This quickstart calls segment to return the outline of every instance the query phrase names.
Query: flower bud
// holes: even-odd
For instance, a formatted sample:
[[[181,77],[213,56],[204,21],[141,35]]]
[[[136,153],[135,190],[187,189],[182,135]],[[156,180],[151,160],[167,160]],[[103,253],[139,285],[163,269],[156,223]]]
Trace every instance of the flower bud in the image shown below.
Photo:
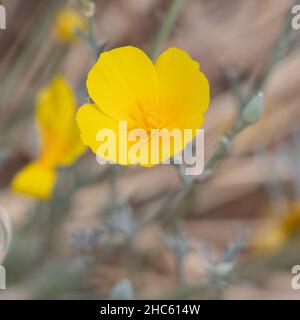
[[[248,125],[254,124],[255,123],[259,121],[263,112],[264,108],[264,97],[261,91],[258,94],[253,97],[243,110],[242,115],[242,120]]]

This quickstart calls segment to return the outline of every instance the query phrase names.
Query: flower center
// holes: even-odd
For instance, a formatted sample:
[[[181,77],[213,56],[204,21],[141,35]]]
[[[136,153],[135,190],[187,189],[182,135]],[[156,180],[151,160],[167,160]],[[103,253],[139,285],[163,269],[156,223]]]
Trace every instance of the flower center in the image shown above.
[[[138,109],[136,113],[131,115],[130,117],[132,121],[129,125],[128,129],[130,130],[137,129],[141,129],[145,130],[149,135],[152,129],[161,129],[163,124],[163,122],[159,114],[155,111],[150,110],[146,108],[139,104],[137,104]]]
[[[143,128],[148,132],[150,132],[151,129],[160,129],[162,122],[161,118],[160,117],[157,113],[152,111],[149,111],[145,113],[144,118],[144,122],[143,120],[144,126]]]

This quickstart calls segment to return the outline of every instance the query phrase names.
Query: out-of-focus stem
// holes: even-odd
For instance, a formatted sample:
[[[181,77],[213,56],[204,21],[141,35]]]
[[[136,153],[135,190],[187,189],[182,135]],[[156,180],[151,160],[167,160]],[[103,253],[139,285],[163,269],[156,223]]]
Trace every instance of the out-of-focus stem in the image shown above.
[[[95,25],[92,17],[89,17],[88,20],[89,27],[88,36],[89,43],[91,47],[96,58],[97,59],[99,55],[100,51],[99,45],[97,41],[97,39],[95,33]]]
[[[216,166],[219,161],[225,157],[231,144],[236,137],[248,126],[244,123],[241,123],[235,127],[222,137],[220,143],[219,147],[217,149],[209,159],[205,165],[205,170],[207,171],[212,169]]]
[[[276,65],[280,61],[288,55],[294,48],[297,44],[297,32],[292,32],[291,28],[292,12],[292,7],[297,4],[300,4],[300,0],[293,0],[285,16],[282,28],[275,40],[270,55],[264,64],[260,73],[254,84],[247,90],[250,91],[246,94],[243,89],[245,89],[237,72],[236,72],[227,66],[221,66],[221,70],[224,75],[228,80],[232,90],[239,102],[239,106],[240,112],[246,104],[251,98],[254,93],[262,89],[266,81]]]
[[[281,60],[294,48],[296,40],[296,35],[294,36],[291,32],[292,8],[295,5],[300,3],[300,0],[293,0],[292,3],[285,16],[283,26],[279,34],[274,43],[271,55],[265,64],[260,76],[257,80],[255,84],[253,89],[254,91],[260,89],[264,84],[268,76],[273,69],[276,64]]]
[[[95,4],[93,1],[89,0],[79,0],[79,5],[81,10],[87,19],[88,23],[88,28],[87,32],[82,32],[80,31],[78,32],[81,37],[89,46],[92,50],[94,54],[96,59],[98,59],[99,55],[101,52],[104,46],[105,42],[99,42],[97,38],[95,24],[94,20],[95,10]]]
[[[264,102],[263,95],[260,91],[259,93],[252,97],[252,99],[242,108],[242,112],[240,113],[238,118],[231,130],[230,130],[221,138],[219,146],[215,152],[208,161],[205,166],[205,170],[210,170],[214,168],[218,163],[222,159],[226,156],[227,152],[233,141],[237,136],[249,126],[254,124],[260,120],[262,113],[264,109]]]
[[[164,41],[165,41],[172,29],[174,24],[178,17],[180,13],[184,0],[172,0],[161,26],[158,31],[154,39],[152,47],[149,54],[152,59],[156,58],[159,52]]]
[[[175,255],[175,265],[176,283],[178,288],[180,288],[184,286],[185,285],[184,268],[184,258],[181,256]]]
[[[8,251],[11,241],[12,233],[12,229],[10,217],[6,211],[0,207],[0,256],[0,264],[2,263]]]
[[[25,73],[33,57],[43,41],[51,23],[53,19],[55,13],[61,5],[57,0],[53,4],[49,5],[48,9],[37,22],[36,28],[32,31],[31,38],[29,42],[21,53],[19,57],[14,64],[9,72],[7,72],[7,76],[3,77],[3,81],[5,81],[2,86],[1,99],[1,104],[0,108],[4,108],[10,103],[13,96],[15,96],[11,93],[15,90],[16,81],[22,78],[22,74]],[[0,120],[3,121],[3,119]]]

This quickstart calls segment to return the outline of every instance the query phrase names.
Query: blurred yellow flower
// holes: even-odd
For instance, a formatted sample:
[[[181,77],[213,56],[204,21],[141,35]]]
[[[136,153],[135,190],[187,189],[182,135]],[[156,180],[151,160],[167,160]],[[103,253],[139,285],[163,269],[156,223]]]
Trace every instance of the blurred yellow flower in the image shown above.
[[[286,244],[291,240],[300,240],[300,202],[292,203],[288,211],[281,216],[278,220],[276,219],[264,226],[255,233],[250,243],[250,247],[256,252],[264,252],[268,251],[273,252],[278,250]]]
[[[143,51],[135,47],[125,46],[102,53],[98,61],[93,67],[89,73],[87,81],[87,88],[90,96],[94,103],[84,105],[77,111],[77,120],[80,128],[83,141],[88,146],[100,157],[122,165],[139,164],[143,166],[150,166],[165,161],[183,149],[187,143],[195,137],[196,130],[200,128],[204,121],[204,115],[208,108],[210,98],[209,91],[209,84],[205,76],[199,69],[199,64],[195,61],[184,51],[176,48],[170,48],[160,55],[154,64]],[[150,133],[151,129],[178,129],[182,132],[186,129],[191,130],[193,134],[187,142],[171,145],[169,152],[166,152],[161,143],[152,145]],[[128,153],[133,141],[124,141],[123,137],[129,133],[120,130],[120,122],[127,122],[127,130],[143,129],[147,134],[140,143],[141,153],[143,149],[151,150],[147,159],[142,160],[138,156],[134,159],[120,155],[121,149]],[[102,146],[107,142],[101,141],[97,135],[101,129],[110,129],[115,132],[117,146],[115,154],[108,154]],[[159,154],[159,159],[155,164],[150,157],[150,153]]]
[[[67,7],[60,10],[57,15],[55,20],[54,27],[54,32],[59,41],[66,42],[74,42],[77,38],[76,30],[83,31],[87,30],[88,25],[85,17],[84,17],[78,12],[74,8]]]
[[[58,166],[66,166],[70,165],[84,152],[85,148],[81,140],[79,130],[75,120],[75,110],[76,102],[72,91],[70,87],[63,77],[57,75],[48,86],[42,89],[39,94],[37,99],[36,120],[41,143],[37,158],[31,163],[25,166],[21,171],[17,173],[12,182],[11,186],[14,191],[33,196],[38,198],[47,199],[51,196],[56,180],[57,175],[56,170]]]

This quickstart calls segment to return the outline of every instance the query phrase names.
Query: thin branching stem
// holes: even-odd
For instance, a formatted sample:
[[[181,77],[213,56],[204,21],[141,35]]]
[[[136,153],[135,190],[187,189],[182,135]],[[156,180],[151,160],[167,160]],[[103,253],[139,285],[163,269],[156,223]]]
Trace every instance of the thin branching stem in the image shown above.
[[[184,0],[171,0],[170,6],[169,7],[163,20],[162,24],[158,30],[153,42],[149,55],[152,59],[155,59],[160,51],[162,45],[165,41],[170,33],[181,11],[182,6],[184,2]]]

